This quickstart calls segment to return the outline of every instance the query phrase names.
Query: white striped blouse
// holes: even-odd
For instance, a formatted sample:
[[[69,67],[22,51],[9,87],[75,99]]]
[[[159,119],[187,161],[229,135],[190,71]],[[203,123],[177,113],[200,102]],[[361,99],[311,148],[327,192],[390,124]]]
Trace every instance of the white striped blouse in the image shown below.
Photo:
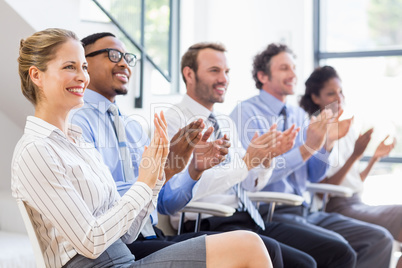
[[[78,253],[89,258],[97,258],[104,250],[121,237],[125,243],[130,243],[135,240],[149,215],[155,208],[159,191],[164,181],[159,181],[153,190],[144,183],[136,182],[126,194],[120,198],[113,179],[107,166],[103,164],[101,156],[97,150],[83,140],[81,136],[81,129],[75,125],[69,128],[68,134],[75,142],[69,141],[62,131],[50,124],[36,117],[28,116],[26,124],[24,134],[16,146],[12,162],[12,190],[13,196],[26,202],[30,216],[34,223],[36,229],[40,234],[42,251],[48,267],[61,267]]]

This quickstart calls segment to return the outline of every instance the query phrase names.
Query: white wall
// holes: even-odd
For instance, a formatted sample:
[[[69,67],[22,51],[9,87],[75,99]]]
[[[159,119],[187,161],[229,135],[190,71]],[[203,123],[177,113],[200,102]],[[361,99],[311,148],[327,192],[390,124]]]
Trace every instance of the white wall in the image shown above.
[[[312,0],[284,0],[280,1],[270,0],[182,0],[181,33],[181,56],[191,44],[201,41],[216,41],[224,43],[228,49],[228,58],[231,69],[231,81],[225,103],[217,105],[217,109],[226,113],[230,113],[236,103],[258,93],[251,76],[251,66],[253,56],[271,42],[285,41],[297,54],[298,73],[299,79],[298,90],[303,91],[303,80],[312,70],[312,39],[311,35],[312,13]],[[3,63],[0,68],[3,96],[0,100],[0,124],[4,130],[0,140],[0,165],[1,169],[0,190],[10,188],[10,164],[14,146],[17,141],[22,134],[26,116],[33,113],[33,107],[22,95],[20,91],[20,83],[17,71],[17,62],[19,43],[20,39],[25,38],[36,31],[51,27],[59,27],[69,29],[77,33],[80,38],[92,33],[102,31],[116,32],[115,28],[105,23],[82,22],[80,16],[82,4],[93,5],[92,0],[0,0],[0,30],[2,34],[0,45]],[[144,83],[144,110],[132,109],[135,92],[135,85],[139,82],[134,74],[132,81],[132,90],[129,95],[118,99],[121,107],[126,113],[141,117],[142,122],[147,125],[151,118],[157,103],[177,103],[182,96],[152,96],[149,89],[157,84],[151,74],[149,66],[145,66],[146,70],[146,79]]]
[[[23,132],[25,121],[27,115],[32,115],[34,111],[33,107],[25,98],[21,93],[17,62],[19,45],[20,40],[27,37],[36,31],[51,27],[59,27],[73,30],[80,38],[97,31],[115,31],[115,27],[111,28],[106,24],[83,23],[80,20],[79,14],[80,0],[71,0],[67,1],[61,0],[20,0],[16,1],[8,0],[0,0],[0,31],[2,34],[0,45],[0,50],[2,53],[2,64],[0,68],[1,93],[0,104],[0,125],[2,128],[0,142],[0,168],[1,173],[0,180],[0,190],[10,190],[10,184],[11,173],[10,169],[12,156],[15,145]]]
[[[0,190],[10,190],[11,184],[11,160],[15,145],[21,136],[23,131],[21,127],[10,120],[8,116],[7,116],[2,112],[0,112],[0,120],[2,128],[2,133],[0,141],[0,149],[1,153],[0,158],[0,168],[1,172],[0,183]]]
[[[91,6],[96,6],[91,0],[70,0],[66,1],[62,0],[34,0],[36,1],[28,0],[0,0],[9,4],[34,30],[31,34],[36,31],[54,27],[68,29],[73,31],[81,38],[98,31],[107,31],[116,32],[116,29],[105,23],[93,23],[81,20],[82,13],[85,14],[85,10],[82,10],[82,7]],[[28,35],[21,35],[22,37],[26,37]]]
[[[2,81],[1,89],[0,108],[0,123],[1,127],[0,150],[0,190],[10,190],[11,180],[11,159],[15,145],[22,134],[26,116],[32,113],[33,109],[31,105],[22,95],[18,75],[17,66],[17,62],[19,42],[22,37],[30,34],[33,30],[28,24],[18,16],[10,6],[3,1],[0,1],[0,31],[2,34],[2,39],[0,43],[0,51],[2,51],[2,63],[0,73],[0,81]]]

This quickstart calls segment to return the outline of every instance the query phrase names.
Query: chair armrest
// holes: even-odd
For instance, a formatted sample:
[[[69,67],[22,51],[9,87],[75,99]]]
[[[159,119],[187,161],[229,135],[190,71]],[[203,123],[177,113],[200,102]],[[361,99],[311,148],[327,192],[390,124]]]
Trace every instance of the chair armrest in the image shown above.
[[[304,199],[303,197],[293,194],[284,193],[278,192],[247,192],[247,194],[250,200],[254,202],[263,202],[268,203],[275,202],[278,204],[297,206],[301,205],[303,203]]]
[[[313,194],[321,193],[322,194],[328,194],[332,196],[349,197],[353,196],[353,192],[350,188],[338,185],[319,183],[310,183],[312,184],[308,184],[306,190]]]
[[[207,214],[220,217],[225,217],[232,216],[235,211],[236,211],[234,208],[224,205],[205,202],[190,202],[179,212],[189,212]]]

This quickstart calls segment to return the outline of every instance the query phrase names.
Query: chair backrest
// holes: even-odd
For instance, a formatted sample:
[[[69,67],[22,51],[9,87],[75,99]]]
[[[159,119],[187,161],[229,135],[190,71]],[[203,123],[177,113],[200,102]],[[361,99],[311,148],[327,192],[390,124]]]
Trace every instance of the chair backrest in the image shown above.
[[[25,204],[22,200],[18,199],[17,202],[18,206],[24,222],[31,244],[33,248],[34,253],[36,262],[38,268],[46,268],[45,262],[40,245],[38,236],[33,226],[33,224],[29,215]]]
[[[333,196],[344,197],[351,197],[353,194],[353,190],[347,187],[343,186],[324,183],[308,183],[306,188],[307,192],[309,192],[311,197],[310,208],[309,207],[310,212],[319,211],[325,211],[326,205],[329,197]]]
[[[169,216],[158,213],[158,222],[157,227],[163,231],[164,235],[171,236],[177,235],[177,230],[175,230],[172,226],[170,222]]]

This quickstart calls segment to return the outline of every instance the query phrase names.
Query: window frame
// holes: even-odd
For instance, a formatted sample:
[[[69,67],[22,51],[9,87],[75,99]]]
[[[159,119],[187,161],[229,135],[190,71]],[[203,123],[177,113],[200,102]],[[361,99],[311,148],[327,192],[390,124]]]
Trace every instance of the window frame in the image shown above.
[[[179,83],[180,79],[179,74],[179,67],[178,60],[174,59],[179,59],[180,43],[180,4],[181,0],[169,0],[170,16],[169,15],[168,60],[168,74],[165,73],[153,60],[146,52],[145,39],[145,0],[141,0],[141,10],[140,37],[140,41],[138,42],[131,37],[127,32],[105,8],[96,0],[92,0],[121,32],[140,52],[139,63],[139,93],[134,100],[134,108],[143,108],[144,86],[145,72],[144,74],[145,62],[150,63],[171,85],[171,90],[169,95],[173,95],[179,93]]]
[[[321,33],[320,35],[321,25],[321,0],[313,0],[313,56],[314,68],[318,67],[321,60],[330,59],[355,58],[373,57],[402,56],[402,49],[384,50],[378,50],[362,51],[354,50],[356,51],[336,52],[327,52],[321,51],[320,45]],[[393,163],[402,163],[402,157],[387,157],[380,160],[380,162]],[[366,162],[370,160],[371,156],[369,155],[365,155],[359,160]]]

